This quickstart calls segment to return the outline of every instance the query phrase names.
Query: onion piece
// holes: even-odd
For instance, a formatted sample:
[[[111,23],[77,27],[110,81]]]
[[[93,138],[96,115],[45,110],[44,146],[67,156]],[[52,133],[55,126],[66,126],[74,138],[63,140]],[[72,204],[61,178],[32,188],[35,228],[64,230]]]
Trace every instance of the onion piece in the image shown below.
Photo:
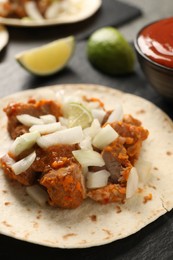
[[[34,161],[36,157],[36,155],[35,151],[33,152],[29,155],[19,161],[18,161],[11,166],[11,168],[15,174],[16,175],[18,175],[24,172],[31,166]]]
[[[45,122],[41,119],[27,114],[20,114],[22,115],[17,115],[16,117],[20,123],[21,123],[26,126],[31,127],[33,125],[42,124]]]
[[[3,167],[3,163],[5,160],[6,166],[7,164],[10,168],[15,162],[16,161],[7,154],[9,153],[5,154],[1,157],[0,166],[1,167]]]
[[[106,112],[102,109],[92,109],[91,111],[94,118],[98,119],[98,120],[101,124],[106,114]]]
[[[54,133],[39,137],[37,140],[37,144],[42,148],[47,148],[54,145],[59,144],[75,144],[81,142],[83,138],[83,132],[81,126],[78,126],[71,128],[55,132]]]
[[[137,169],[139,180],[140,181],[144,184],[146,184],[149,179],[151,175],[150,175],[152,164],[151,162],[143,160],[140,157],[137,162],[135,164],[135,168]]]
[[[54,19],[58,17],[58,14],[60,10],[60,3],[58,2],[53,2],[47,9],[45,13],[45,18],[48,19]]]
[[[28,1],[24,4],[24,8],[26,12],[27,16],[34,20],[39,21],[44,19],[39,10],[35,2],[33,1]]]
[[[90,127],[84,129],[83,131],[86,136],[89,136],[93,139],[97,133],[98,133],[101,128],[100,124],[98,120],[99,119],[94,119]]]
[[[46,204],[48,200],[48,196],[47,192],[38,185],[34,185],[26,187],[26,191],[29,196],[38,204],[41,206],[45,206],[45,204]]]
[[[86,176],[86,175],[88,172],[88,167],[82,167],[82,173],[85,178]]]
[[[104,127],[100,129],[100,130],[94,138],[92,144],[93,142],[93,145],[99,149],[101,149],[101,150],[106,146],[113,142],[118,136],[117,132],[116,132],[109,124]]]
[[[61,129],[61,125],[60,122],[56,122],[56,123],[45,124],[41,125],[34,125],[28,130],[31,132],[38,131],[41,135],[48,134],[55,132]]]
[[[132,168],[129,175],[127,182],[126,193],[126,197],[127,199],[132,197],[135,193],[138,187],[138,175],[137,171],[135,167],[132,167]]]
[[[80,148],[86,150],[93,150],[91,142],[91,137],[89,136],[85,136],[83,140],[79,143]]]
[[[43,122],[44,124],[55,123],[57,121],[55,116],[50,114],[46,114],[48,115],[44,115],[40,116],[40,118]]]
[[[117,121],[122,121],[123,117],[123,110],[122,106],[118,101],[115,106],[115,108],[112,112],[108,118],[107,123],[111,123]]]
[[[34,131],[36,132],[28,133],[24,134],[16,138],[11,147],[9,152],[14,156],[18,156],[19,154],[25,150],[30,149],[36,142],[37,138],[41,137],[40,136],[39,132],[38,131]]]
[[[67,118],[63,117],[59,117],[59,122],[60,122],[62,126],[67,128],[69,124],[69,120]]]
[[[101,167],[105,165],[105,163],[100,153],[97,152],[92,150],[74,150],[76,151],[72,151],[72,153],[76,159],[81,165],[82,167],[95,166],[99,166]]]
[[[86,178],[86,184],[87,188],[91,189],[96,188],[98,188],[106,186],[108,183],[108,179],[110,175],[110,173],[106,170],[99,170],[101,171],[93,172],[88,172]]]

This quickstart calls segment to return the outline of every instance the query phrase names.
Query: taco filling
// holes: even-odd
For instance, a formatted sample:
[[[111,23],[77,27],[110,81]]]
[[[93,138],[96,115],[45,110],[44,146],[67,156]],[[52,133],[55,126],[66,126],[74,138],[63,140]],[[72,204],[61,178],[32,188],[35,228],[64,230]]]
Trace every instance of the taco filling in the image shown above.
[[[85,6],[86,4],[84,0],[4,0],[0,2],[0,16],[7,18],[27,19],[32,21],[41,21],[45,19],[53,19],[65,16],[73,16],[81,12],[86,8]]]
[[[39,203],[39,194],[37,197],[37,188],[47,195],[43,198],[52,206],[63,208],[76,208],[80,206],[84,200],[88,198],[102,204],[105,204],[114,202],[123,203],[134,195],[138,188],[139,173],[137,167],[138,160],[143,141],[146,140],[149,134],[148,130],[144,128],[139,120],[130,115],[124,115],[122,107],[119,103],[115,104],[115,109],[107,111],[102,100],[93,97],[89,98],[85,96],[79,97],[59,97],[55,100],[40,100],[30,99],[25,103],[16,103],[10,104],[3,109],[6,114],[8,119],[7,127],[10,137],[13,141],[9,149],[8,153],[1,157],[1,166],[5,174],[10,178],[26,186],[29,194]]]

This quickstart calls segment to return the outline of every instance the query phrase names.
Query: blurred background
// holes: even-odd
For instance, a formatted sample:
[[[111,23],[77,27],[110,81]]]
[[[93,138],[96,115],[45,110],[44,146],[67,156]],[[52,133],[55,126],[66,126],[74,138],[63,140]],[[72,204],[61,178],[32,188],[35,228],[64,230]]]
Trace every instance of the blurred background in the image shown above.
[[[146,24],[150,22],[154,21],[158,19],[168,17],[173,15],[173,1],[171,0],[164,0],[166,1],[160,0],[141,0],[143,1],[137,0],[119,0],[120,2],[125,3],[131,4],[137,7],[142,11],[142,15],[136,19],[125,24],[121,26],[120,30],[126,37],[129,41],[133,41],[135,37],[137,32]]]

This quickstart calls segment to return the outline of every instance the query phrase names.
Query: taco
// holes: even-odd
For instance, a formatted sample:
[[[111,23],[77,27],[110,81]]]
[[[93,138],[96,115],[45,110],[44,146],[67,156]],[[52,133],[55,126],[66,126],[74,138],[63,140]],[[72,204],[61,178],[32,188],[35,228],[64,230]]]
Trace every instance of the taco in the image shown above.
[[[27,241],[52,247],[71,248],[87,247],[105,244],[125,237],[136,232],[173,208],[172,173],[172,147],[173,126],[171,120],[160,110],[152,104],[139,97],[102,86],[101,85],[62,85],[21,92],[5,98],[1,100],[1,139],[0,143],[1,151],[1,172],[0,179],[1,195],[0,199],[2,207],[0,219],[0,233]]]
[[[0,5],[0,13],[1,21],[8,24],[15,25],[48,25],[62,23],[71,23],[81,21],[88,18],[94,14],[100,7],[102,3],[101,0],[55,0],[57,1],[51,0],[32,0],[34,1],[26,0],[19,0],[15,1],[11,0],[4,0]]]

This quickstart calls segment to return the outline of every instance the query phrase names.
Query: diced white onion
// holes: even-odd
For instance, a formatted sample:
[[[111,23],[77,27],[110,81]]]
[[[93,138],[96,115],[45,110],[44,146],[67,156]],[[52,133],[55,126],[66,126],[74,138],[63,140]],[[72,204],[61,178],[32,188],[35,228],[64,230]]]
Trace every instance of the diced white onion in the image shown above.
[[[105,163],[100,153],[97,152],[92,150],[76,150],[72,152],[77,161],[83,166],[81,167],[95,166],[99,166],[101,167],[105,165]]]
[[[16,138],[12,145],[10,149],[10,153],[15,156],[17,156],[22,152],[26,150],[31,148],[36,142],[37,138],[41,137],[40,136],[39,132],[38,131],[34,131],[36,132],[28,133],[24,134]]]
[[[28,130],[31,132],[38,131],[41,135],[48,134],[52,133],[61,129],[61,126],[60,122],[56,122],[56,123],[45,124],[41,125],[34,125]]]
[[[33,125],[42,124],[44,123],[42,119],[26,114],[20,114],[22,115],[18,115],[16,116],[19,122],[26,126],[31,127]]]
[[[111,123],[117,121],[121,121],[123,118],[123,110],[122,106],[118,101],[115,106],[115,108],[112,112],[108,118],[107,123]]]
[[[98,188],[106,186],[108,183],[108,179],[110,175],[110,173],[106,170],[99,170],[101,171],[93,172],[88,172],[86,178],[86,184],[87,188],[93,189],[94,188]]]
[[[82,141],[83,137],[83,132],[81,126],[76,126],[76,127],[63,130],[55,132],[54,133],[39,137],[37,140],[37,144],[42,148],[47,148],[54,145],[59,144],[74,144],[79,143]]]
[[[2,162],[5,161],[5,162],[8,166],[12,166],[15,162],[16,161],[7,154],[6,154],[1,157],[2,161],[0,161],[0,165],[2,168]]]
[[[85,136],[83,140],[79,143],[80,148],[86,150],[93,150],[91,142],[91,137],[89,136]]]
[[[108,145],[115,140],[118,136],[117,132],[116,132],[109,124],[104,127],[100,129],[100,130],[94,138],[92,144],[93,142],[93,145],[99,149],[101,149],[101,150],[106,146]]]
[[[82,167],[82,173],[84,177],[85,177],[88,172],[88,167]]]
[[[67,127],[68,127],[69,123],[69,120],[67,118],[63,117],[59,117],[59,122],[60,122],[62,126]]]
[[[87,136],[87,135],[89,136],[93,139],[97,133],[98,133],[101,128],[100,124],[98,120],[99,119],[94,119],[90,127],[86,128],[83,130],[85,135]]]
[[[100,123],[102,123],[104,118],[106,114],[106,112],[102,109],[92,109],[91,111],[94,118],[97,118]]]
[[[60,10],[60,3],[58,2],[53,2],[47,9],[45,13],[45,18],[48,19],[53,19],[58,17],[58,14]]]
[[[47,203],[48,199],[48,195],[46,191],[39,186],[37,185],[34,185],[26,187],[26,191],[27,193],[38,205],[43,206]]]
[[[135,193],[138,187],[138,175],[137,171],[135,167],[132,167],[131,172],[130,170],[129,176],[127,182],[126,193],[126,197],[127,199],[132,197]]]
[[[139,182],[140,181],[144,184],[146,184],[149,179],[151,175],[150,175],[152,164],[151,162],[143,160],[140,157],[136,163],[135,162],[135,167],[137,170],[139,178]]]
[[[55,123],[56,121],[56,117],[54,115],[48,114],[46,115],[44,115],[40,116],[40,118],[43,122],[43,123],[47,124],[51,123]]]
[[[36,157],[36,153],[34,152],[32,152],[32,153],[19,161],[18,161],[11,166],[12,169],[15,174],[18,175],[24,172],[31,166],[34,161]]]
[[[24,5],[25,10],[28,17],[32,18],[31,19],[39,21],[44,19],[39,10],[36,4],[36,2],[32,1],[27,1]]]

